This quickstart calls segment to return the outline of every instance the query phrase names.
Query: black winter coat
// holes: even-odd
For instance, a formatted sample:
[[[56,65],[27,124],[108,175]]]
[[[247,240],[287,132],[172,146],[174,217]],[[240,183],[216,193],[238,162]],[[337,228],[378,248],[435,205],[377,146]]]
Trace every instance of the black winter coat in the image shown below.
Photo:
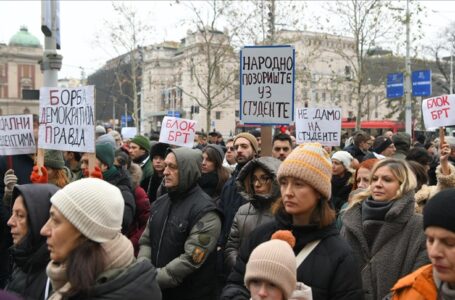
[[[236,182],[236,178],[243,166],[237,165],[236,168],[229,179],[226,182],[221,192],[220,199],[219,208],[223,215],[224,219],[218,245],[224,248],[228,238],[232,225],[235,215],[240,207],[247,202],[240,194]]]
[[[27,212],[28,230],[27,234],[18,244],[11,247],[10,251],[14,264],[13,271],[6,286],[6,290],[19,294],[25,299],[44,299],[44,292],[47,278],[46,271],[46,267],[50,259],[46,243],[46,238],[40,235],[40,231],[42,227],[47,221],[49,217],[49,210],[51,205],[50,198],[58,189],[55,185],[49,184],[26,184],[16,186],[13,192],[13,199],[16,199],[18,195],[22,195]]]
[[[108,182],[113,185],[119,188],[123,197],[125,204],[123,219],[122,224],[122,232],[124,235],[128,235],[135,216],[136,207],[135,200],[131,185],[131,181],[129,177],[125,171],[119,168],[114,175],[109,178],[103,178]]]
[[[315,240],[322,240],[297,269],[297,280],[304,283],[312,288],[313,300],[332,299],[341,299],[352,300],[363,299],[362,282],[358,265],[349,246],[340,236],[334,224],[321,229],[315,225],[297,226],[292,225],[291,217],[283,212],[279,212],[274,221],[264,224],[251,233],[250,239],[242,245],[236,264],[228,279],[227,284],[222,293],[221,300],[245,300],[250,299],[250,295],[244,284],[244,277],[246,264],[253,249],[261,243],[270,240],[272,234],[278,230],[291,230],[296,239],[294,250],[296,256],[306,244]]]
[[[160,300],[162,299],[161,292],[156,279],[157,274],[156,270],[150,262],[146,260],[142,260],[133,264],[119,274],[111,278],[107,278],[95,285],[89,297],[77,295],[70,298],[72,300],[118,300],[141,299]]]

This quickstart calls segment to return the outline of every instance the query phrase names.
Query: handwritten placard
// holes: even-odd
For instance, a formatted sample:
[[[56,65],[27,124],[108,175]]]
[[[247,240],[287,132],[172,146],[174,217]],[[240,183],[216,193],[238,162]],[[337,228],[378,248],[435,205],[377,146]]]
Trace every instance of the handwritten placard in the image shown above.
[[[422,113],[426,129],[429,130],[434,129],[438,127],[445,126],[455,125],[455,95],[442,95],[435,97],[430,98],[422,100]]]
[[[194,138],[196,130],[196,121],[191,120],[172,117],[164,117],[160,134],[159,142],[191,148],[193,147]]]
[[[296,132],[296,142],[299,144],[307,142],[317,142],[327,146],[339,146],[341,141],[340,137],[341,133],[341,108],[301,108],[296,110],[295,116]]]
[[[278,124],[290,124],[293,120],[294,98],[295,52],[293,46],[250,46],[242,48],[240,55],[241,86],[240,87],[240,121],[245,124],[271,125]]]
[[[65,151],[90,152],[95,152],[95,121],[94,98],[94,86],[82,86],[77,88],[53,88],[45,87],[40,89],[40,115],[39,138],[38,147],[46,149],[53,149]]]
[[[30,154],[36,152],[36,146],[33,131],[33,116],[31,115],[12,115],[0,116],[0,155],[7,155]]]

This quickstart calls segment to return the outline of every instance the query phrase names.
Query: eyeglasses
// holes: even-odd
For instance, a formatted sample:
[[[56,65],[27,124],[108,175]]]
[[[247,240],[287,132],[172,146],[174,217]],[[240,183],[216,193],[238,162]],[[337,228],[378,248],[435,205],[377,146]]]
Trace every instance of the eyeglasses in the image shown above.
[[[272,179],[268,176],[264,175],[262,176],[259,177],[259,178],[255,176],[252,177],[252,182],[254,185],[257,181],[258,182],[262,185],[267,183]]]

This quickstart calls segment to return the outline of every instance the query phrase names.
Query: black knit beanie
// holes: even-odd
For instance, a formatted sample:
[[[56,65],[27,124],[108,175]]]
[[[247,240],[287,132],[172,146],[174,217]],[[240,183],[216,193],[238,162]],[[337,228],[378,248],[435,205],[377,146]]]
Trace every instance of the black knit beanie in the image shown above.
[[[389,147],[392,143],[393,143],[391,139],[390,139],[386,137],[380,136],[376,138],[373,145],[373,151],[378,154],[379,154]]]
[[[434,226],[443,228],[455,233],[455,188],[449,188],[451,189],[446,189],[438,193],[428,201],[424,208],[423,213],[424,229],[430,226]]]

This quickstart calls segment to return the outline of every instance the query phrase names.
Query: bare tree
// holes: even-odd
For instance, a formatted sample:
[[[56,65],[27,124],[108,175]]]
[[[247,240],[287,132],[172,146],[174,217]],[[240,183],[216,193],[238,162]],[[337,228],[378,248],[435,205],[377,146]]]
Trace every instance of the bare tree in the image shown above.
[[[151,27],[140,15],[138,9],[134,7],[129,3],[113,1],[112,6],[115,13],[115,17],[105,21],[105,27],[106,31],[102,31],[96,39],[99,45],[108,51],[113,50],[116,57],[108,62],[105,66],[114,73],[115,81],[115,91],[111,96],[115,99],[126,99],[132,106],[132,115],[137,132],[140,132],[140,107],[138,91],[140,90],[143,61],[143,50],[142,46],[147,42],[147,38],[151,31]]]
[[[237,59],[235,52],[231,44],[231,38],[234,31],[229,32],[228,30],[220,31],[221,22],[224,17],[225,9],[230,4],[214,0],[203,3],[203,7],[198,7],[193,4],[189,4],[188,7],[193,13],[193,17],[190,21],[190,25],[195,29],[193,34],[195,41],[195,46],[192,51],[187,51],[186,63],[195,82],[195,89],[182,90],[183,93],[192,99],[202,108],[206,111],[206,130],[210,132],[211,126],[211,117],[212,111],[216,108],[226,106],[235,99],[235,89],[238,84],[238,80],[237,76],[238,72]],[[206,12],[210,15],[207,19],[203,16]]]

